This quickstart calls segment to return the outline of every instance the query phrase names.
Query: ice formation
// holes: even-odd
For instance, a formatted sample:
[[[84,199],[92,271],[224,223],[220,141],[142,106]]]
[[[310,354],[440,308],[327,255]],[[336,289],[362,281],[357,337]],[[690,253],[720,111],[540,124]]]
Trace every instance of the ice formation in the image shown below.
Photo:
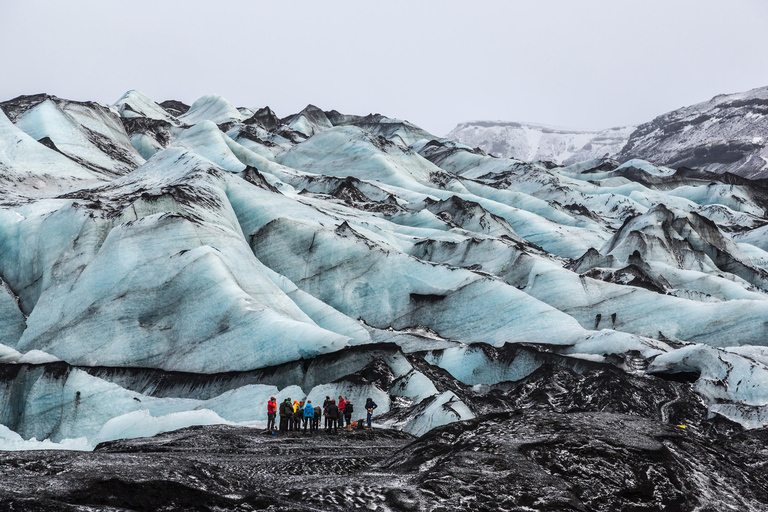
[[[155,434],[194,424],[228,423],[263,426],[267,397],[321,400],[327,395],[349,397],[359,415],[368,396],[379,403],[375,422],[420,435],[439,425],[473,418],[482,411],[473,394],[526,379],[550,363],[576,369],[615,365],[628,373],[691,378],[710,412],[754,428],[764,421],[768,399],[765,319],[768,315],[768,246],[764,241],[768,195],[760,183],[704,171],[657,166],[647,161],[594,158],[563,167],[489,156],[481,150],[432,135],[408,122],[378,115],[352,116],[311,106],[281,120],[270,108],[236,108],[220,96],[205,96],[188,107],[174,100],[158,103],[134,90],[110,107],[40,95],[0,102],[0,279],[0,416],[2,447],[91,447],[102,441]]]

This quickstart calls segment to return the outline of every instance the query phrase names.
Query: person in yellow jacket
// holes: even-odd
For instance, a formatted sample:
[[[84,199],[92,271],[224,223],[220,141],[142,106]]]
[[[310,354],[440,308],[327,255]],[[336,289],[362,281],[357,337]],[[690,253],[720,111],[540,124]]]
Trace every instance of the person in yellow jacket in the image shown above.
[[[295,414],[299,407],[299,401],[294,399],[293,404],[293,410],[294,414],[292,416],[292,420],[294,428],[294,430],[300,430],[301,426],[300,427],[300,422],[296,421],[296,414]]]

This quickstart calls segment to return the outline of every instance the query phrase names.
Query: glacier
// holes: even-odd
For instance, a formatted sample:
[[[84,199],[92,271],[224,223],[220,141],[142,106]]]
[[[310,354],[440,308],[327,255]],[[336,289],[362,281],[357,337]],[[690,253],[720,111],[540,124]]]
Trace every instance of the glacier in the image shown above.
[[[552,368],[582,374],[619,371],[629,379],[641,376],[661,387],[686,381],[709,422],[729,421],[747,428],[759,428],[768,416],[768,336],[768,246],[765,241],[768,194],[762,181],[632,157],[614,161],[619,142],[630,137],[630,129],[588,136],[612,149],[584,149],[588,138],[556,158],[544,147],[516,158],[497,157],[454,140],[435,136],[405,120],[344,114],[311,106],[280,119],[269,107],[236,107],[218,95],[207,95],[187,106],[175,100],[157,102],[132,89],[112,105],[71,101],[48,95],[23,96],[0,104],[0,449],[95,448],[99,443],[158,434],[189,426],[218,424],[264,428],[267,397],[321,400],[327,395],[349,397],[360,415],[368,396],[379,404],[374,424],[420,436],[450,423],[469,421],[488,413],[497,394]]]

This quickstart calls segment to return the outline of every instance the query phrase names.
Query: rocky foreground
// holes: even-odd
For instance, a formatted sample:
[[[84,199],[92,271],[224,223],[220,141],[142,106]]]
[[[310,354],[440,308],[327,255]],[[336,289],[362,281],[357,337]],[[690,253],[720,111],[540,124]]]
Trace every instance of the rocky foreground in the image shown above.
[[[764,476],[768,459],[768,430],[736,431],[734,425],[708,422],[680,427],[630,415],[602,412],[554,412],[535,408],[487,415],[437,428],[417,439],[403,432],[384,430],[307,434],[270,435],[257,429],[226,426],[197,426],[149,438],[103,443],[93,452],[0,452],[0,508],[4,510],[68,511],[121,510],[265,510],[316,511],[357,509],[388,511],[524,511],[636,511],[669,510],[683,511],[766,510],[768,506],[768,484]]]

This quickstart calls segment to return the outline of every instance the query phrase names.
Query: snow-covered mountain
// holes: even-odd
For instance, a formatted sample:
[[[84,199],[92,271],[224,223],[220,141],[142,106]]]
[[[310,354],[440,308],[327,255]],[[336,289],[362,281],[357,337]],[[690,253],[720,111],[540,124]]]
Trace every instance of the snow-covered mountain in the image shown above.
[[[559,165],[567,165],[595,158],[613,157],[621,150],[636,127],[632,126],[620,127],[596,131],[580,130],[530,123],[495,121],[474,121],[459,123],[446,137],[472,147],[478,147],[492,155],[527,161],[539,161],[552,162]]]
[[[741,93],[716,96],[709,101],[676,110],[660,116],[645,124],[598,131],[573,130],[528,123],[481,121],[460,123],[445,137],[473,147],[477,147],[493,155],[528,161],[550,161],[563,166],[594,158],[610,157],[622,162],[637,158],[673,168],[686,167],[720,173],[730,173],[753,179],[768,178],[768,86]]]
[[[743,93],[716,96],[709,101],[676,110],[658,117],[651,122],[640,125],[631,135],[626,145],[618,155],[618,159],[642,158],[675,168],[683,166],[721,173],[727,172],[750,178],[768,178],[768,86]]]
[[[512,385],[551,365],[578,373],[587,365],[598,374],[641,376],[673,399],[636,398],[636,413],[661,423],[696,421],[698,429],[733,420],[732,429],[757,427],[768,419],[768,247],[764,242],[768,193],[762,182],[693,169],[674,170],[633,158],[622,165],[602,157],[560,168],[489,156],[481,150],[436,137],[409,122],[379,115],[355,116],[314,107],[280,118],[268,107],[236,107],[219,96],[204,96],[189,107],[174,100],[158,103],[133,90],[111,106],[74,102],[46,95],[21,97],[0,104],[0,293],[0,423],[6,427],[5,446],[52,446],[91,448],[102,441],[149,435],[193,424],[262,422],[266,398],[346,396],[360,406],[368,396],[378,401],[378,424],[421,435],[440,425],[484,415],[499,407],[498,394],[516,388],[503,409],[523,407],[522,389]],[[687,404],[684,411],[669,404],[682,400]]]

